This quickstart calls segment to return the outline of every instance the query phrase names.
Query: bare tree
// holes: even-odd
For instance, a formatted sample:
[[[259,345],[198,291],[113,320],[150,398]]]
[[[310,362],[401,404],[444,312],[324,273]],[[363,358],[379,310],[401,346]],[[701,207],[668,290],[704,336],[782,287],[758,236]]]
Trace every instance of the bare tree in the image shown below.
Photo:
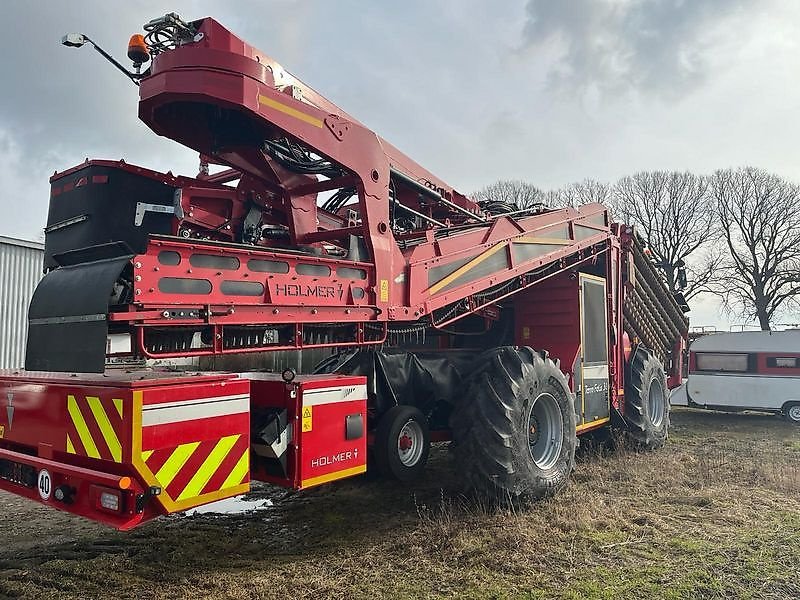
[[[663,271],[669,288],[674,292],[681,291],[687,300],[710,288],[720,261],[719,253],[712,250],[704,257],[698,259],[697,252],[702,247],[712,245],[714,224],[713,197],[709,191],[709,182],[707,178],[686,172],[653,171],[637,173],[621,179],[614,187],[613,194],[609,196],[609,202],[616,218],[633,225],[645,239],[655,261]],[[686,272],[686,282],[681,276]],[[688,264],[691,256],[693,265]]]
[[[499,180],[472,194],[472,198],[477,201],[484,203],[499,203],[514,206],[518,209],[522,209],[529,208],[543,201],[543,195],[541,190],[531,183],[520,180]]]
[[[717,171],[712,178],[712,187],[717,205],[717,211],[728,252],[721,270],[725,277],[715,291],[720,295],[728,308],[736,310],[744,317],[757,319],[762,330],[769,330],[774,317],[783,310],[800,306],[800,188],[764,170],[751,168]]]
[[[565,196],[571,200],[572,206],[590,203],[602,203],[607,204],[611,200],[612,190],[611,186],[607,183],[591,179],[584,179],[583,181],[572,183],[565,188]]]
[[[604,203],[608,203],[611,197],[612,189],[609,184],[595,180],[590,179],[586,179],[582,181],[573,183],[557,189],[548,191],[543,194],[543,198],[546,205],[553,208],[572,207],[595,202]]]

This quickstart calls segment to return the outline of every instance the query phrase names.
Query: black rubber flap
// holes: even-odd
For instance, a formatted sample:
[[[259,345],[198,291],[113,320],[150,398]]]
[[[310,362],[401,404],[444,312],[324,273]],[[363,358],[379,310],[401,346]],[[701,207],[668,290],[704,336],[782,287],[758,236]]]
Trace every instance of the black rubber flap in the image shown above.
[[[108,305],[114,284],[132,256],[125,256],[57,269],[49,273],[41,280],[34,293],[28,313],[29,324],[25,368],[30,370],[70,372],[102,373],[105,367]]]
[[[472,367],[474,351],[450,351],[447,355],[415,353],[395,349],[384,351],[362,350],[341,353],[330,357],[315,367],[314,373],[334,373],[367,376],[368,407],[380,416],[396,405],[410,405],[420,409],[426,416],[434,429],[447,427],[450,407],[457,402],[462,380]]]

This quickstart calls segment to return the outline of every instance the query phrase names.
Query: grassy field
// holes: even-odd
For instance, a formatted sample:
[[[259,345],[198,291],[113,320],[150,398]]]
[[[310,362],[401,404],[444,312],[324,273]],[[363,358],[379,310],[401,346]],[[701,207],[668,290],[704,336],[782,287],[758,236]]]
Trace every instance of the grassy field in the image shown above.
[[[0,494],[0,597],[77,598],[113,596],[123,598],[441,598],[758,598],[800,598],[800,429],[770,416],[721,414],[675,409],[669,446],[654,454],[582,450],[571,486],[557,497],[523,511],[495,510],[459,494],[446,446],[434,450],[426,479],[412,487],[381,481],[354,480],[295,495],[267,487],[256,492],[273,500],[274,507],[251,515],[174,517],[153,522],[129,534],[121,534]]]

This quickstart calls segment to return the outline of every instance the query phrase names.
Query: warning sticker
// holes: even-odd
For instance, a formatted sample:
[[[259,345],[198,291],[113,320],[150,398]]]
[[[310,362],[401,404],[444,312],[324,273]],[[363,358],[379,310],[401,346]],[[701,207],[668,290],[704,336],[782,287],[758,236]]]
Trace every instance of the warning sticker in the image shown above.
[[[380,302],[388,302],[389,298],[389,285],[387,279],[380,279]]]
[[[2,439],[4,438],[5,428],[3,425],[0,425],[0,439]]]
[[[308,432],[312,431],[313,419],[313,406],[304,406],[302,409],[302,419],[301,426],[302,432]]]

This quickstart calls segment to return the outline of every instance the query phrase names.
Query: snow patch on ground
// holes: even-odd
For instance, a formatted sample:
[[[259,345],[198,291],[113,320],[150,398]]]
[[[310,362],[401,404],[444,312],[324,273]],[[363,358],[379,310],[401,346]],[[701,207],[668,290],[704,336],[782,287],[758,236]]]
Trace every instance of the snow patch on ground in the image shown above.
[[[266,509],[273,506],[272,499],[266,498],[247,499],[246,496],[236,496],[236,497],[225,499],[211,503],[186,511],[186,515],[207,514],[242,514]]]

